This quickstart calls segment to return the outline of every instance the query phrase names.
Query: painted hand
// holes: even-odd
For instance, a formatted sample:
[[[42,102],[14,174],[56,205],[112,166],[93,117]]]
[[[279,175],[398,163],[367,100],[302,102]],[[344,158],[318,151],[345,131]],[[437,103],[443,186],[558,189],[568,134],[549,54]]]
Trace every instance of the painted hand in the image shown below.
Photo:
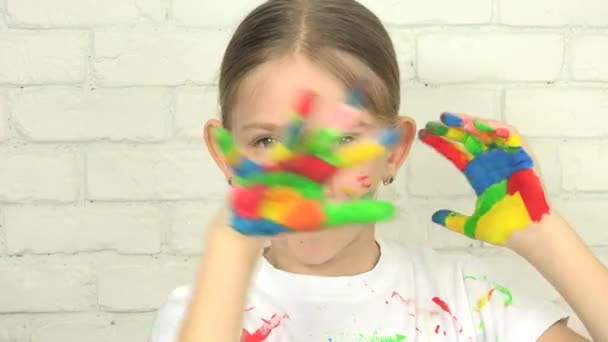
[[[445,113],[441,117],[441,122],[429,122],[419,133],[420,139],[453,163],[466,177],[478,196],[474,213],[468,216],[448,210],[439,210],[431,217],[434,222],[471,238],[499,245],[505,245],[513,232],[528,228],[532,223],[540,221],[550,210],[542,185],[533,167],[533,158],[523,149],[521,137],[514,131],[465,116]]]
[[[369,224],[389,219],[394,215],[395,207],[390,203],[367,198],[360,198],[340,203],[330,203],[325,196],[324,185],[337,171],[384,155],[390,147],[400,140],[399,130],[393,128],[387,129],[374,139],[357,141],[349,144],[343,144],[344,132],[335,128],[308,129],[315,95],[311,92],[304,94],[293,110],[292,119],[289,124],[282,142],[274,144],[271,151],[272,161],[264,164],[259,164],[245,157],[234,142],[230,132],[224,129],[216,129],[215,136],[222,152],[235,175],[230,201],[232,216],[231,224],[234,229],[246,235],[258,235],[269,236],[287,232],[313,231],[332,228],[352,224]],[[335,113],[334,117],[354,112],[352,109]],[[345,117],[340,119],[347,120],[354,119]]]

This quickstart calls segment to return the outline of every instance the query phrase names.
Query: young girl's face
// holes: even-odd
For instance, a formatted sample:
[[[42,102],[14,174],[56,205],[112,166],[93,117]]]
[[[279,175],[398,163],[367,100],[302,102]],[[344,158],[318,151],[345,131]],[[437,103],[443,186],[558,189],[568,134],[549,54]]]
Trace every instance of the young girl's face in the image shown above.
[[[249,157],[257,161],[268,161],[270,148],[280,137],[281,131],[286,125],[290,117],[289,111],[302,91],[312,88],[320,97],[315,107],[314,122],[335,122],[335,106],[339,103],[343,103],[348,95],[348,89],[333,75],[304,58],[296,56],[271,60],[258,67],[244,79],[240,85],[231,118],[231,127],[235,138]],[[373,240],[374,232],[372,226],[351,226],[342,228],[310,233],[299,233],[283,234],[271,240],[273,248],[306,265],[318,265],[329,261],[347,246],[357,239],[366,238]],[[330,200],[342,201],[368,194],[373,194],[383,178],[388,176],[390,156],[338,172],[326,186],[327,194]],[[344,139],[342,143],[349,143],[354,140],[369,137],[383,125],[367,112],[362,112],[346,127],[349,137]]]

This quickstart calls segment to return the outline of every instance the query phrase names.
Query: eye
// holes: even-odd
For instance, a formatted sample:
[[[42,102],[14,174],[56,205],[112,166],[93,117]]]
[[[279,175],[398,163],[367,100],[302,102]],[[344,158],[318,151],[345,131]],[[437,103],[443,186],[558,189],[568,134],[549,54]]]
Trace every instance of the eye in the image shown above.
[[[254,141],[253,146],[257,148],[257,147],[266,148],[272,146],[276,141],[277,140],[272,137],[263,137]]]
[[[348,135],[345,135],[341,137],[338,142],[340,145],[344,144],[348,144],[354,141],[356,137]]]

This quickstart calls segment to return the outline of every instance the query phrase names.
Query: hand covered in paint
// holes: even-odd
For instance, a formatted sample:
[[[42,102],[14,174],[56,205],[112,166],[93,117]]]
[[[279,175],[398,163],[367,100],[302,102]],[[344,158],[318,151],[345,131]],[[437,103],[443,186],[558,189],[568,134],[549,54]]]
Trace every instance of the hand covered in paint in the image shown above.
[[[540,221],[550,210],[542,185],[533,167],[533,159],[523,147],[521,138],[516,132],[498,124],[491,124],[485,121],[473,119],[466,116],[444,113],[441,117],[441,122],[430,122],[419,133],[420,139],[453,163],[466,177],[478,196],[475,210],[471,217],[448,210],[439,210],[431,217],[434,222],[471,238],[499,245],[505,245],[513,232],[528,228],[532,223]]]
[[[230,202],[232,213],[231,227],[246,235],[263,235],[268,236],[287,232],[329,229],[345,225],[374,223],[391,218],[395,210],[391,203],[365,198],[339,203],[330,203],[325,196],[324,185],[337,171],[381,156],[401,138],[398,130],[393,128],[385,130],[375,139],[357,141],[349,144],[342,144],[345,133],[339,129],[322,126],[316,129],[309,129],[311,115],[315,95],[309,92],[303,95],[293,110],[292,119],[289,124],[282,142],[274,144],[271,151],[271,163],[259,164],[245,157],[234,142],[230,133],[223,129],[217,129],[214,134],[221,150],[235,174]],[[352,120],[352,117],[341,118],[361,111],[347,104],[341,104],[343,109],[333,114],[333,121]]]

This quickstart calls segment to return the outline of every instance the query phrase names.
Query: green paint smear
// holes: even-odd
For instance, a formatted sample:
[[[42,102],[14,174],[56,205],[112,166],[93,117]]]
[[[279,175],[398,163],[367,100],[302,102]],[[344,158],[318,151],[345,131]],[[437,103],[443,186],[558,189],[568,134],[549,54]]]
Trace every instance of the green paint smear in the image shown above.
[[[502,293],[506,296],[505,305],[506,306],[512,305],[513,298],[512,295],[511,291],[507,288],[497,283],[489,281],[486,276],[481,277],[477,276],[470,275],[464,277],[464,280],[472,279],[473,280],[482,281],[488,283],[489,283],[498,291]]]
[[[495,130],[493,127],[483,122],[482,122],[475,120],[473,122],[474,127],[480,131],[485,132],[494,132]]]
[[[322,207],[326,215],[326,219],[325,226],[329,228],[341,226],[347,224],[370,224],[394,218],[396,211],[395,205],[386,201],[379,201],[371,199],[361,199],[355,201],[336,204],[327,204]]]
[[[381,336],[376,333],[372,335],[358,334],[343,334],[342,337],[349,337],[349,341],[366,342],[399,342],[407,340],[407,335],[398,334],[390,336]]]
[[[479,195],[476,205],[476,209],[474,215],[465,222],[465,235],[471,238],[476,238],[476,230],[479,219],[489,211],[495,204],[504,199],[507,194],[507,180],[500,181],[502,182],[494,184],[486,189],[483,193]]]

